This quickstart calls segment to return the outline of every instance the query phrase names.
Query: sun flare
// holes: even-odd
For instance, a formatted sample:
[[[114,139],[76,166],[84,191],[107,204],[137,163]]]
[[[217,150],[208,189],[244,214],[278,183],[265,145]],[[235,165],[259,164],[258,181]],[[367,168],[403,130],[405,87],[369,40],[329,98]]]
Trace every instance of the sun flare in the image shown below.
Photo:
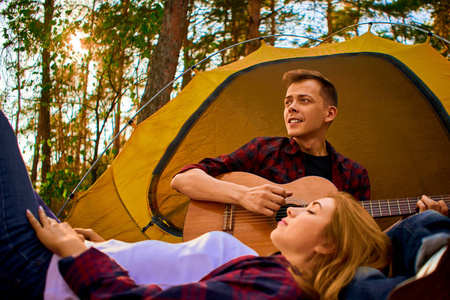
[[[85,50],[84,47],[82,39],[83,39],[87,36],[86,35],[80,32],[76,32],[76,33],[71,35],[70,41],[69,43],[71,46],[74,52],[79,54],[83,54],[86,52],[86,48]]]

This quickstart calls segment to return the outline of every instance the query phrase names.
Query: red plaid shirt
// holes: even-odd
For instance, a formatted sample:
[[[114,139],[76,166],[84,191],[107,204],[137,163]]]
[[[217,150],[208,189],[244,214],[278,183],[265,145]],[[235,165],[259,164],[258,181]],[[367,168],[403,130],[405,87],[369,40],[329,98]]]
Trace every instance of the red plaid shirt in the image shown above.
[[[158,285],[137,285],[119,265],[105,254],[94,248],[90,248],[78,257],[69,257],[62,259],[59,263],[59,270],[71,289],[82,299],[196,299],[283,299],[300,299],[301,292],[292,275],[287,269],[288,263],[286,259],[280,255],[265,257],[243,256],[235,259],[214,270],[198,282],[172,287],[162,291]],[[152,266],[148,266],[148,272],[158,272],[158,270],[152,270]]]
[[[305,176],[305,167],[303,162],[305,155],[300,149],[295,140],[284,137],[260,137],[252,140],[247,144],[228,155],[222,155],[216,158],[208,158],[204,159],[197,164],[191,164],[186,166],[181,169],[180,173],[193,168],[199,168],[214,177],[227,172],[237,171],[253,173],[273,182],[281,184],[291,182]],[[353,195],[357,200],[365,200],[370,199],[370,184],[367,171],[364,167],[352,160],[341,155],[326,141],[327,151],[331,158],[332,162],[332,181],[338,190],[347,192]]]

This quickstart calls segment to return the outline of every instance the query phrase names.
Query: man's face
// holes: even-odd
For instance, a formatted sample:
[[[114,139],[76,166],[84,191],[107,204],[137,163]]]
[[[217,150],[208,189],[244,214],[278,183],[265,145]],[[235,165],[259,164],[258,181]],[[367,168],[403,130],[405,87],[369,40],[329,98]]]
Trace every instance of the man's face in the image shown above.
[[[296,138],[301,138],[314,137],[323,129],[328,127],[328,123],[326,124],[328,113],[328,109],[324,107],[324,100],[321,93],[321,84],[315,80],[309,79],[290,85],[287,91],[284,103],[285,104],[284,117],[285,124],[289,136]]]

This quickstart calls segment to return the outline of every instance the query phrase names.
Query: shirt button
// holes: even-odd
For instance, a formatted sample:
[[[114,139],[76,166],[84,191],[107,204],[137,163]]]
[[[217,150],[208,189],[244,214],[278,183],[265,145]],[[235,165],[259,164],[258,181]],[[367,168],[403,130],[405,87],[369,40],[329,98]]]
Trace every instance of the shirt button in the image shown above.
[[[303,170],[299,170],[299,174],[302,174],[303,172]]]

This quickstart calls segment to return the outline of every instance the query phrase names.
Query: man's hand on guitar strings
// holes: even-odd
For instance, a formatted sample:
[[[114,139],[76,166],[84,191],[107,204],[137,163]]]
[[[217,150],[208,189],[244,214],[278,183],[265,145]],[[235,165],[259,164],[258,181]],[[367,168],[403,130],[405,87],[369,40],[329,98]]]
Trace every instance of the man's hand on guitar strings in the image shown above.
[[[247,188],[243,195],[239,199],[239,204],[246,209],[253,212],[263,214],[267,216],[273,216],[280,208],[286,204],[286,198],[292,196],[292,192],[287,191],[281,187],[275,185],[267,184],[262,185],[254,187]]]
[[[416,208],[418,212],[422,212],[428,210],[435,210],[446,216],[448,215],[448,207],[446,203],[442,200],[440,201],[435,201],[428,197],[424,195],[423,195],[421,199],[417,201]]]

